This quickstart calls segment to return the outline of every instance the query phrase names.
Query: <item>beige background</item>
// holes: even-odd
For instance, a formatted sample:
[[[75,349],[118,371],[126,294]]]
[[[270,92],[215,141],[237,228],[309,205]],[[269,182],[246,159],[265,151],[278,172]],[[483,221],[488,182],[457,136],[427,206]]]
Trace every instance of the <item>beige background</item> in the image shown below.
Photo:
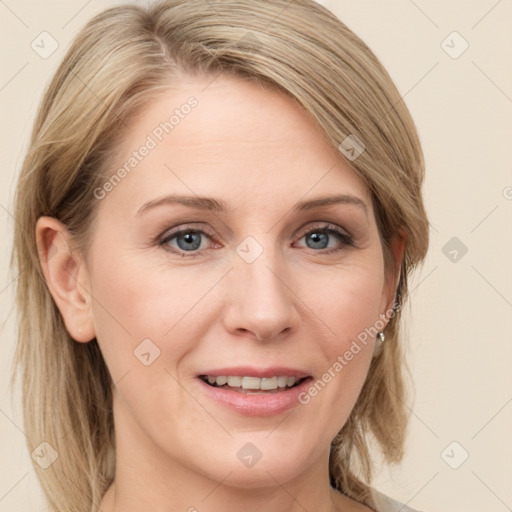
[[[432,225],[430,253],[425,264],[412,283],[412,307],[406,316],[409,360],[416,380],[407,455],[401,467],[379,472],[374,485],[382,491],[425,512],[501,512],[512,508],[512,263],[512,0],[445,1],[437,0],[328,0],[321,2],[330,8],[373,49],[393,77],[417,124],[427,160],[426,203]],[[7,0],[0,2],[2,73],[0,80],[0,103],[2,111],[1,146],[0,229],[5,242],[0,261],[0,351],[0,512],[44,510],[42,496],[25,443],[18,391],[11,400],[8,384],[15,341],[12,276],[7,268],[13,227],[12,200],[15,180],[28,140],[32,120],[43,89],[75,33],[94,14],[117,1],[84,0],[35,2]],[[49,32],[60,47],[44,60],[30,46],[43,30]],[[463,48],[464,41],[455,34],[442,43],[455,30],[470,46],[457,58],[450,57]],[[450,467],[459,464],[467,451],[469,457],[457,470]],[[454,236],[459,247],[447,245]],[[460,244],[467,246],[467,253],[462,255]]]

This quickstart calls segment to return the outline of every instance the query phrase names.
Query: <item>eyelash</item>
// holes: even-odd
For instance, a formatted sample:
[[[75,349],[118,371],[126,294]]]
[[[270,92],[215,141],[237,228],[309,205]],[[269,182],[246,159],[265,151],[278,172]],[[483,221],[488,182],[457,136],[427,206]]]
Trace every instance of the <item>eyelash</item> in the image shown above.
[[[352,236],[346,233],[335,226],[329,224],[325,224],[321,226],[310,229],[299,238],[300,239],[312,233],[323,233],[335,236],[343,245],[343,247],[317,250],[312,249],[313,252],[318,252],[322,254],[329,254],[338,253],[344,250],[348,246],[354,246],[354,242]],[[188,252],[177,249],[168,245],[169,242],[180,235],[187,233],[193,233],[205,235],[211,239],[213,239],[214,235],[202,229],[192,228],[193,227],[184,226],[179,229],[169,233],[165,233],[159,237],[159,245],[163,247],[167,246],[166,250],[168,250],[183,257],[187,257],[192,258],[201,256],[201,251],[196,250]]]

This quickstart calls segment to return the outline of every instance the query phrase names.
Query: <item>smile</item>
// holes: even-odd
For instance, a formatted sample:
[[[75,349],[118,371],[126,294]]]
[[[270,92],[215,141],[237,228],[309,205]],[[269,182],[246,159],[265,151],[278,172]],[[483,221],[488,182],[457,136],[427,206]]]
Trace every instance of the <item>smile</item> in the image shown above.
[[[296,375],[283,375],[278,370],[273,377],[271,371],[265,371],[265,376],[257,377],[250,375],[223,375],[217,371],[215,376],[208,373],[198,375],[196,381],[199,385],[200,393],[209,401],[216,406],[237,414],[251,417],[258,416],[262,417],[278,415],[301,404],[299,400],[301,393],[305,393],[313,379],[310,375],[299,372],[292,372]],[[289,371],[285,373],[293,373]]]
[[[261,378],[249,376],[206,376],[199,376],[211,386],[223,389],[227,389],[247,394],[260,393],[275,393],[296,386],[305,379],[292,376],[278,376]]]

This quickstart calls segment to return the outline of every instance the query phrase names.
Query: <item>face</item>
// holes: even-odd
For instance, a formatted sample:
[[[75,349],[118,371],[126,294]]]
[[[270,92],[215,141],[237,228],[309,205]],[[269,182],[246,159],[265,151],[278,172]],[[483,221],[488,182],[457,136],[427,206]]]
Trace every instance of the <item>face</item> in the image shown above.
[[[372,357],[374,334],[362,344],[360,335],[376,323],[392,301],[394,289],[385,273],[383,254],[368,188],[316,127],[310,116],[286,95],[232,77],[220,76],[215,81],[190,77],[151,104],[134,122],[102,189],[96,191],[98,214],[84,270],[90,297],[90,322],[114,381],[115,418],[118,438],[123,446],[149,454],[155,463],[172,464],[221,480],[231,471],[230,482],[241,487],[287,480],[328,453],[330,442],[346,421],[365,380]],[[335,196],[337,201],[322,205],[317,199]]]

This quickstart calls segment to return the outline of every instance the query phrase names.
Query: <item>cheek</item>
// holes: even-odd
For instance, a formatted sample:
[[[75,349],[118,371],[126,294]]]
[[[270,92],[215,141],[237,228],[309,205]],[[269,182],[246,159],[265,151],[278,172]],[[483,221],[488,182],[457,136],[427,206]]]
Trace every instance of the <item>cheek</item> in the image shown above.
[[[323,282],[323,292],[319,287],[315,287],[315,295],[318,299],[315,310],[320,320],[316,327],[326,333],[318,345],[322,355],[322,372],[303,397],[303,403],[311,405],[316,411],[314,416],[319,417],[318,429],[327,424],[326,437],[334,436],[347,419],[358,397],[365,380],[372,359],[375,336],[378,330],[381,299],[384,282],[379,260],[373,258],[362,264],[335,272],[330,279]],[[328,326],[327,331],[322,326]]]
[[[377,323],[379,317],[383,294],[384,283],[383,268],[377,254],[353,264],[337,269],[320,282],[320,286],[315,286],[315,290],[309,299],[317,305],[314,309],[318,316],[329,329],[331,342],[328,346],[329,351],[338,351],[350,345],[350,341],[357,338],[359,334],[365,332]]]
[[[92,262],[93,271],[91,282],[93,313],[97,338],[113,377],[121,376],[129,370],[140,365],[134,356],[146,346],[152,355],[159,354],[152,368],[160,366],[172,369],[183,355],[194,347],[195,340],[200,339],[205,322],[198,321],[209,303],[205,295],[219,281],[223,270],[206,269],[200,272],[178,265],[171,267],[161,263],[148,265],[148,256],[142,257],[119,254],[107,260],[98,254]]]

